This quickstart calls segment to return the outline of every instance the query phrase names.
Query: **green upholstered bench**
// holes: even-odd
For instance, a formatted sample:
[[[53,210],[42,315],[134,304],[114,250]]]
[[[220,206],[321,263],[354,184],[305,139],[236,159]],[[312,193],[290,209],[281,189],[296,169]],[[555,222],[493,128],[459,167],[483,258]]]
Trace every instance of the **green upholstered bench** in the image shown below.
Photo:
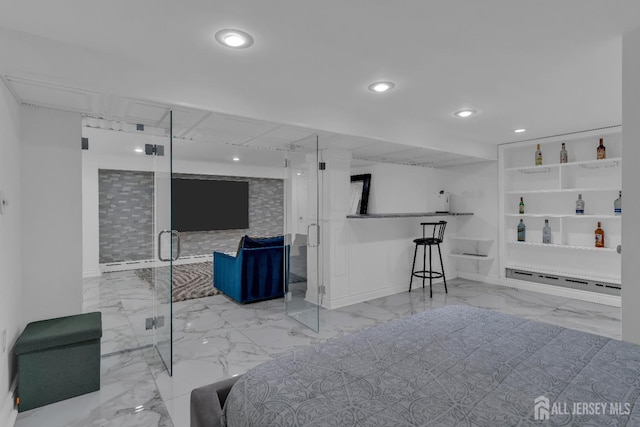
[[[100,340],[102,335],[101,312],[93,312],[29,323],[16,342],[15,351],[18,361],[18,409],[21,412],[94,391],[100,390]]]

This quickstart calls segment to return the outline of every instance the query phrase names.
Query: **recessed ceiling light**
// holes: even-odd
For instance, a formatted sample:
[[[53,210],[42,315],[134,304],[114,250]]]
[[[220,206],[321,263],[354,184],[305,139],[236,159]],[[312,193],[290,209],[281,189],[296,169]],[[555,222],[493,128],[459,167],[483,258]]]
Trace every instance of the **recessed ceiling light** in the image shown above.
[[[134,151],[138,153],[142,153],[145,151],[141,148],[135,148]]]
[[[471,116],[477,113],[477,111],[473,110],[461,110],[456,112],[455,111],[454,115],[461,118],[466,118]]]
[[[369,85],[368,88],[371,91],[379,93],[387,92],[394,88],[395,87],[395,83],[388,81],[378,81],[380,82],[375,82]]]
[[[254,41],[253,37],[249,34],[243,31],[234,29],[225,29],[218,31],[215,35],[215,39],[224,46],[238,49],[243,48],[247,48],[251,46]]]
[[[238,156],[234,156],[232,160],[238,162],[236,161],[240,161],[240,158]]]
[[[526,129],[522,128],[518,129],[515,129],[514,132],[517,133],[521,133],[526,131]]]

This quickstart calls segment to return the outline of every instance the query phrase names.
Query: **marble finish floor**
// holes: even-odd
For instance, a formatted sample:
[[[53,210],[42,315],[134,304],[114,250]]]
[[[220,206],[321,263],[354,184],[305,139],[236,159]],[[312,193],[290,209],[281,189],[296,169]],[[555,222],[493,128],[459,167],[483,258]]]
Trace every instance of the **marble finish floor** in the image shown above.
[[[84,281],[84,310],[103,312],[102,369],[102,387],[100,391],[19,414],[15,427],[48,426],[112,426],[127,427],[138,426],[189,427],[189,395],[192,389],[244,372],[260,363],[297,348],[319,343],[373,326],[379,323],[448,305],[465,304],[620,339],[620,309],[591,303],[460,279],[450,280],[446,295],[442,286],[435,285],[433,299],[422,288],[334,310],[320,310],[320,330],[317,334],[284,315],[283,300],[273,300],[240,306],[223,295],[175,303],[173,307],[174,370],[172,378],[167,374],[154,349],[150,347],[152,336],[144,328],[144,318],[151,315],[151,289],[132,272],[117,272]]]

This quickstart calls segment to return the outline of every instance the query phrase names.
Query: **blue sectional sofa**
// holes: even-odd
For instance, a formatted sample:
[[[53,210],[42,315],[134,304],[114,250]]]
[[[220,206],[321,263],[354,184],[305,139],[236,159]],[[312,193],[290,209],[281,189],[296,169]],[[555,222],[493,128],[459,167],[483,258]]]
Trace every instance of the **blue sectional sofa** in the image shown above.
[[[285,249],[283,236],[264,238],[252,238],[246,235],[241,242],[239,250],[235,257],[224,253],[214,252],[213,257],[213,286],[239,303],[246,303],[269,299],[283,297],[285,287],[285,259],[288,264],[288,245]]]

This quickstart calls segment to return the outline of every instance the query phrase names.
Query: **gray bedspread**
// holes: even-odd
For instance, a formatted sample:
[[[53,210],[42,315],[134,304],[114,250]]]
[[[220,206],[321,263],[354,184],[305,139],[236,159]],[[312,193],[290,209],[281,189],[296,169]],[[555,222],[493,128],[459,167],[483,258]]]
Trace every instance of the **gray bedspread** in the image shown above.
[[[475,426],[570,425],[609,426],[640,425],[640,346],[599,336],[467,306],[449,306],[383,324],[367,330],[304,349],[265,363],[247,372],[233,387],[225,405],[223,419],[228,427],[257,426]]]

